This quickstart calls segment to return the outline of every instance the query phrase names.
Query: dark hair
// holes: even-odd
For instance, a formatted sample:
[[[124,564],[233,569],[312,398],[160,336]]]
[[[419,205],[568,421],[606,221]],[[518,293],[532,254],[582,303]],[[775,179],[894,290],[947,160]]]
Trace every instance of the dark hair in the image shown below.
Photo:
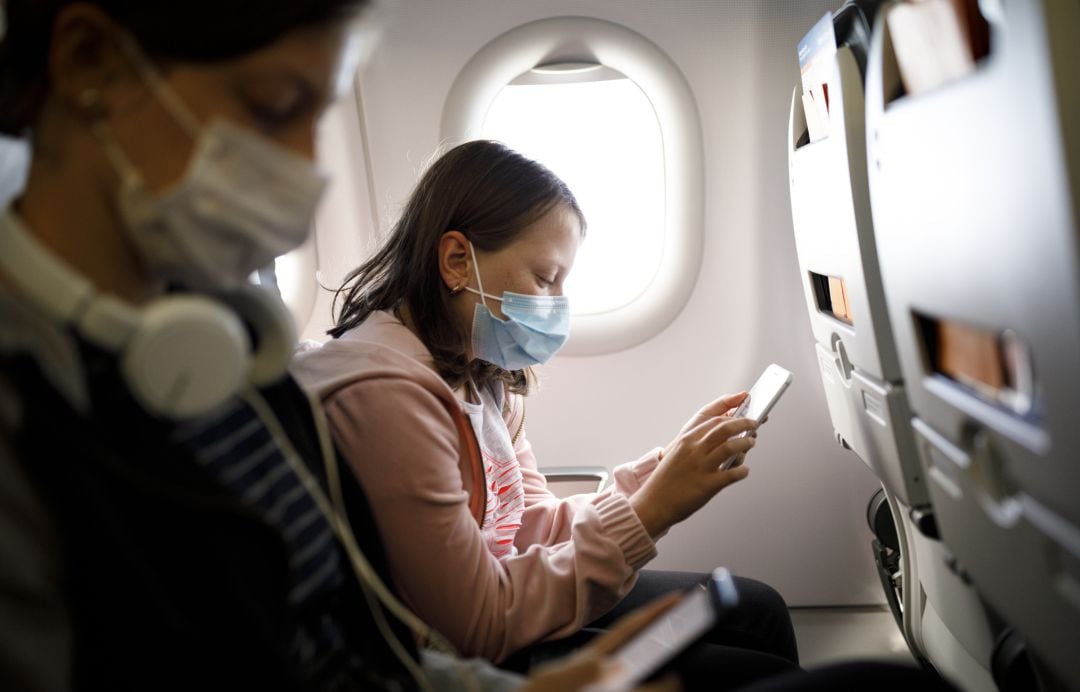
[[[211,62],[233,58],[263,47],[293,30],[356,14],[371,4],[371,0],[175,0],[167,3],[150,0],[0,0],[0,5],[6,6],[6,32],[0,44],[0,134],[21,135],[35,122],[49,91],[47,68],[49,49],[56,17],[65,6],[79,2],[95,5],[132,33],[151,58]]]
[[[528,393],[526,371],[509,372],[479,361],[470,366],[465,357],[465,336],[453,315],[451,297],[442,280],[439,268],[438,245],[446,231],[459,230],[480,250],[496,251],[512,243],[523,231],[561,203],[577,215],[584,233],[585,220],[577,201],[565,183],[547,168],[497,142],[481,140],[458,145],[439,158],[421,178],[389,236],[373,257],[349,274],[334,299],[344,298],[335,325],[328,333],[336,339],[362,322],[374,311],[407,307],[421,340],[431,353],[438,373],[453,387],[459,386],[470,374],[477,385],[501,379],[515,392]]]

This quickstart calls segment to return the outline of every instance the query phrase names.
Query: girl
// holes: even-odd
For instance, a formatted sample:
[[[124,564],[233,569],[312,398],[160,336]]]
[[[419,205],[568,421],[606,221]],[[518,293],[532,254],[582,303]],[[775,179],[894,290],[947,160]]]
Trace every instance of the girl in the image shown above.
[[[397,586],[414,610],[466,652],[501,662],[524,646],[574,634],[630,595],[630,604],[693,583],[704,575],[638,572],[656,553],[654,541],[725,487],[748,476],[746,466],[719,471],[720,461],[754,447],[754,422],[728,416],[746,394],[723,397],[699,411],[668,446],[615,469],[615,484],[603,492],[558,499],[547,489],[525,432],[525,397],[532,385],[529,368],[548,360],[568,337],[569,310],[562,288],[585,234],[585,218],[567,186],[547,169],[495,142],[473,141],[450,150],[425,173],[382,249],[348,277],[332,343],[299,356],[293,371],[322,397],[338,445],[369,494]],[[741,605],[709,639],[715,644],[735,645],[723,650],[728,683],[794,667],[798,656],[784,600],[762,583],[740,580]]]

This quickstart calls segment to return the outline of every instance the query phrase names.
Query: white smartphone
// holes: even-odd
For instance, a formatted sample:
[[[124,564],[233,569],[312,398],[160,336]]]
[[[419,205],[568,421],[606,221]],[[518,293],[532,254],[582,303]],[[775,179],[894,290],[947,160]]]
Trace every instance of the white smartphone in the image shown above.
[[[793,380],[792,373],[779,365],[771,364],[765,369],[751,389],[748,396],[736,410],[733,414],[734,418],[743,417],[749,418],[760,424],[766,417]],[[739,459],[738,455],[734,455],[723,462],[719,468],[725,470],[733,467]],[[748,433],[741,433],[735,437],[744,437]]]
[[[738,598],[734,583],[729,571],[719,567],[712,574],[707,583],[691,588],[680,601],[611,655],[613,664],[611,673],[601,681],[587,687],[586,692],[611,692],[632,688],[659,669],[709,630],[723,615],[724,610],[737,604]]]

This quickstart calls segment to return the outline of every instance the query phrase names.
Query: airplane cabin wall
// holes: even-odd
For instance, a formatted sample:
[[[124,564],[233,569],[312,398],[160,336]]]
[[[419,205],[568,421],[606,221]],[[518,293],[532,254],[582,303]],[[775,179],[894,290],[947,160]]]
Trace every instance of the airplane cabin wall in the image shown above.
[[[774,361],[795,372],[795,381],[763,430],[749,460],[751,477],[719,494],[708,506],[661,540],[653,568],[707,570],[722,564],[737,573],[768,581],[797,606],[878,604],[884,601],[870,555],[864,508],[878,481],[854,455],[841,449],[833,438],[805,312],[790,215],[785,138],[791,89],[798,78],[796,44],[814,22],[839,3],[829,0],[744,0],[740,2],[591,0],[457,0],[446,2],[402,0],[393,5],[382,42],[360,80],[364,129],[352,127],[350,148],[366,133],[370,161],[351,164],[356,176],[345,188],[355,195],[353,215],[363,227],[329,223],[318,239],[325,283],[331,285],[345,274],[342,264],[376,241],[370,223],[387,228],[438,145],[443,105],[454,78],[478,49],[507,30],[536,19],[571,15],[595,17],[619,23],[656,43],[682,69],[698,101],[705,145],[706,239],[701,272],[691,299],[672,324],[655,338],[622,352],[592,357],[558,357],[542,370],[543,388],[528,399],[528,431],[541,465],[617,465],[667,443],[696,408],[720,394],[749,388],[764,367]],[[306,336],[318,336],[328,323],[328,296],[322,293]]]
[[[0,137],[0,208],[5,207],[11,199],[20,193],[24,185],[28,171],[30,151],[28,143],[24,140],[15,139],[6,137]]]

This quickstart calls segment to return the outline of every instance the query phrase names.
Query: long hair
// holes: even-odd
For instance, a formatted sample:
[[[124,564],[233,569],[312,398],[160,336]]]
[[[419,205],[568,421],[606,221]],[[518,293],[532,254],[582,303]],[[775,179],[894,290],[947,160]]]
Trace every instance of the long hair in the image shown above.
[[[459,230],[480,250],[496,251],[512,243],[524,230],[561,204],[577,215],[584,233],[585,220],[576,199],[564,182],[544,166],[494,141],[476,140],[455,147],[439,158],[423,175],[388,237],[372,258],[347,275],[334,300],[341,303],[335,326],[327,332],[336,339],[362,322],[374,311],[394,311],[407,306],[422,342],[432,354],[436,370],[451,387],[457,387],[470,377],[479,385],[498,379],[507,383],[512,392],[528,393],[528,378],[525,370],[509,372],[478,360],[470,366],[466,356],[466,335],[455,319],[450,296],[443,283],[439,269],[438,245],[446,231]]]

